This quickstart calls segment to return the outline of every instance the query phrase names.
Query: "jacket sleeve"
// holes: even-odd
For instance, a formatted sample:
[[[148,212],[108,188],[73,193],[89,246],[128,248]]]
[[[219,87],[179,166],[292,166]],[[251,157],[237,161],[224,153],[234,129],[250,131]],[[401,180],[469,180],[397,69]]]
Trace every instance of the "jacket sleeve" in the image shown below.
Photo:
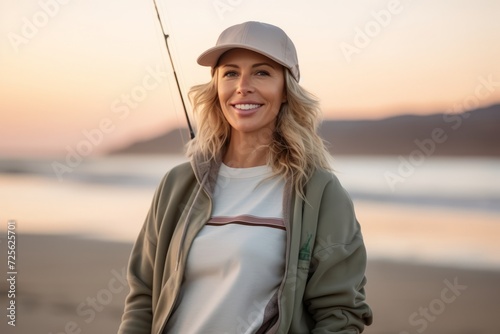
[[[145,221],[132,250],[129,261],[127,278],[130,290],[125,302],[124,311],[119,329],[117,334],[132,334],[151,333],[153,315],[152,300],[153,278],[153,272],[155,260],[156,246],[156,242],[157,210],[159,198],[159,190],[157,190],[150,209],[146,217]]]
[[[312,333],[316,334],[325,333],[334,333],[351,334],[360,333],[364,330],[364,326],[372,324],[372,313],[365,301],[365,292],[364,287],[366,282],[365,273],[367,259],[366,252],[359,225],[355,217],[352,201],[335,177],[325,186],[320,203],[317,231],[311,262],[311,275],[307,284],[304,296],[304,302],[315,323]]]

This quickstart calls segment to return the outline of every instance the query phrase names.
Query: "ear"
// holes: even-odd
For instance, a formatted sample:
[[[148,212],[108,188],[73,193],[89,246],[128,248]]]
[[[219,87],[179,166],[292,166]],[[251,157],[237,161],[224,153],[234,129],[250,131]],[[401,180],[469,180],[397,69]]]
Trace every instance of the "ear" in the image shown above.
[[[283,92],[282,103],[286,103],[287,101],[287,96],[285,92]]]

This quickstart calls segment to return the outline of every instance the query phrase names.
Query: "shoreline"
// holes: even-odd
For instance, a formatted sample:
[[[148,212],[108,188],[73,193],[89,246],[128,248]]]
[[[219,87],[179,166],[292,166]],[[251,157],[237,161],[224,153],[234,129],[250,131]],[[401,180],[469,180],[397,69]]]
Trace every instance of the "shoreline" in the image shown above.
[[[75,235],[47,235],[19,234],[18,239],[18,265],[17,324],[15,328],[7,325],[6,316],[0,325],[2,333],[59,333],[71,328],[75,331],[80,328],[81,333],[116,333],[119,324],[128,287],[125,279],[127,262],[132,246],[130,242],[96,240]],[[374,324],[366,329],[365,333],[380,334],[417,333],[426,326],[430,332],[443,334],[452,333],[491,333],[497,331],[496,318],[500,289],[494,288],[500,280],[500,270],[481,270],[407,263],[393,260],[369,260],[367,270],[367,300],[374,312]],[[4,306],[7,299],[6,279],[1,281],[0,288],[0,301]],[[5,255],[7,243],[1,242],[0,247]]]

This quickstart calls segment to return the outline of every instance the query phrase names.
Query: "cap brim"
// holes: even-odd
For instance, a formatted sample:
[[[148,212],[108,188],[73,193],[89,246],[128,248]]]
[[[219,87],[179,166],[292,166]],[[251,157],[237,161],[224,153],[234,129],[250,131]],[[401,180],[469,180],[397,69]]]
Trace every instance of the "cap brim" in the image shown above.
[[[232,49],[238,48],[245,49],[258,53],[267,57],[287,68],[289,67],[288,65],[283,63],[282,61],[277,59],[271,55],[263,52],[257,48],[253,48],[247,45],[241,44],[224,44],[226,45],[212,47],[201,54],[197,59],[197,64],[204,66],[209,66],[213,68],[216,67],[220,57],[226,52]]]

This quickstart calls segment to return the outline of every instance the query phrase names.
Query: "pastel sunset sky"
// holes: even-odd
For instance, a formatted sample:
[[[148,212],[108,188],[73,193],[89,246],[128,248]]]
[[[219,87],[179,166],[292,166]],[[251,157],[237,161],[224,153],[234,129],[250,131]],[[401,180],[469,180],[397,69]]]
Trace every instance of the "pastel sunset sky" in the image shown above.
[[[228,26],[250,20],[262,21],[278,25],[286,31],[297,47],[302,75],[301,84],[321,99],[325,118],[340,119],[379,118],[404,113],[459,112],[465,108],[489,105],[500,101],[500,0],[368,0],[344,1],[322,0],[312,1],[270,0],[187,0],[167,1],[157,0],[164,29],[170,36],[169,44],[184,97],[192,85],[209,80],[209,69],[196,65],[196,57],[207,48],[213,46],[220,32]],[[150,137],[185,124],[182,108],[153,1],[133,0],[0,0],[0,157],[23,156],[62,155],[83,141],[94,137],[93,155],[138,139]]]

